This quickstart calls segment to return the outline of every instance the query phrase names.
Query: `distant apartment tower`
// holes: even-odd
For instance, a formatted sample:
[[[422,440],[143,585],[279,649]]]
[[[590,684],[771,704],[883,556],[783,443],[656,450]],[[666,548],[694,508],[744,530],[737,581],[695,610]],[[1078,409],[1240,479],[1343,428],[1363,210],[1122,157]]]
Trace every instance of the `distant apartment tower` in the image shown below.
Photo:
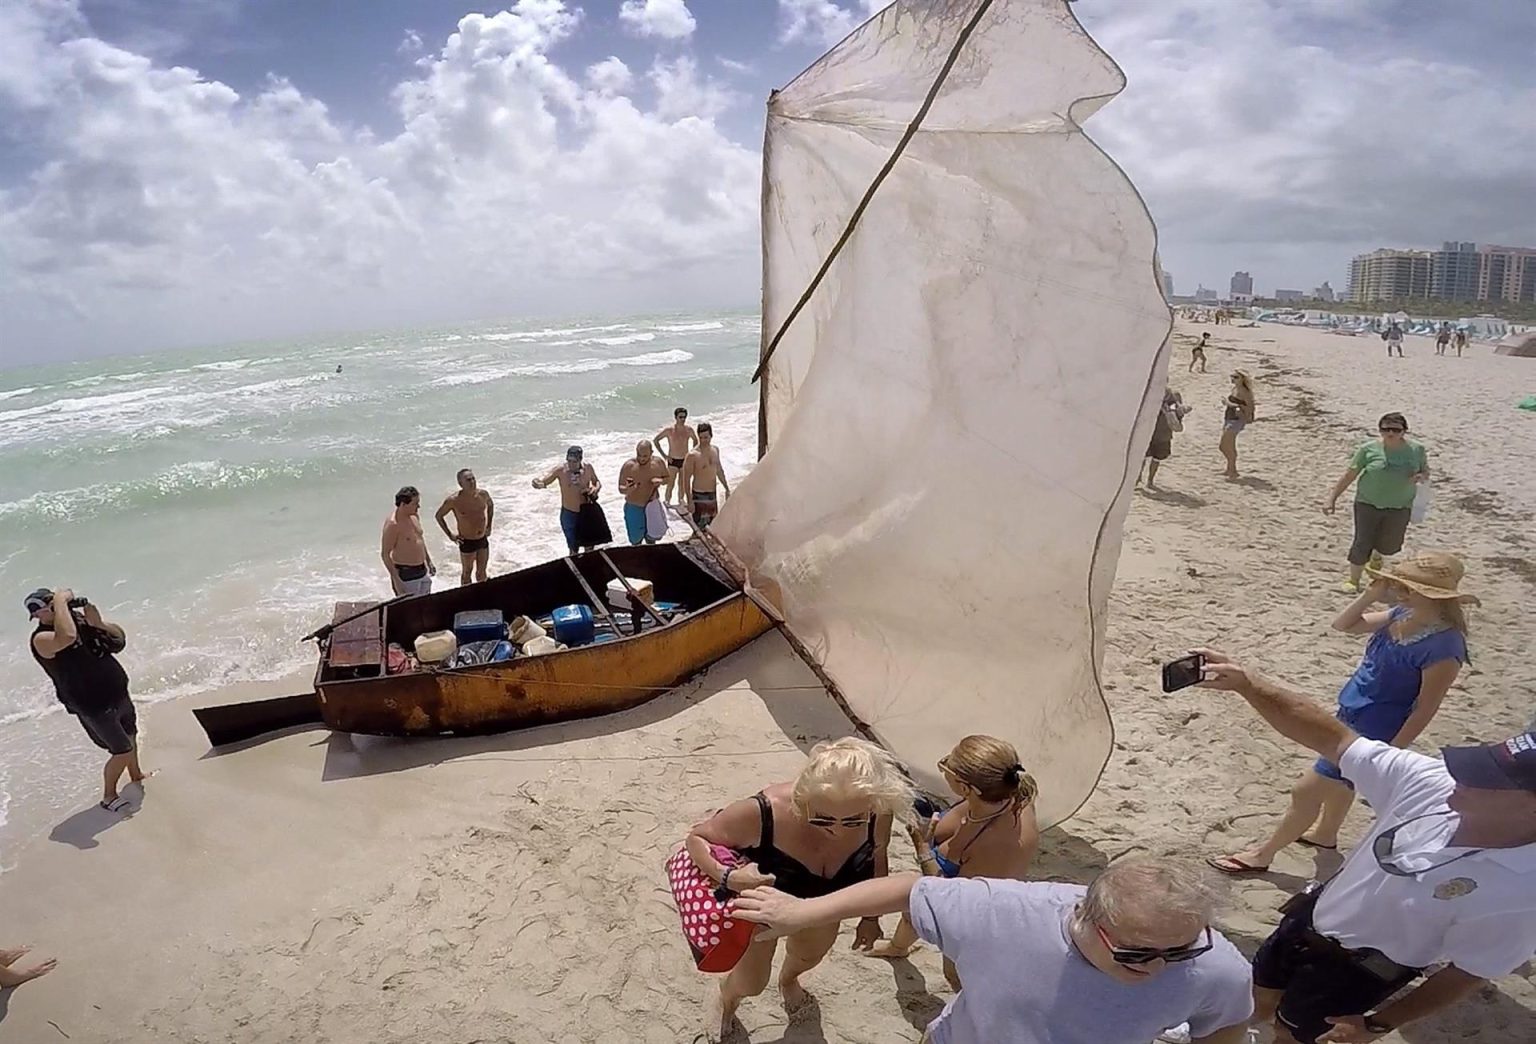
[[[1167,299],[1171,300],[1174,295],[1174,283],[1172,275],[1165,269],[1161,269],[1160,274],[1163,296]]]
[[[1231,298],[1235,300],[1244,297],[1251,299],[1253,295],[1253,280],[1250,273],[1243,271],[1237,271],[1231,278],[1229,286]]]
[[[1215,303],[1219,300],[1219,296],[1216,290],[1205,288],[1202,284],[1197,286],[1195,297],[1195,301],[1201,303]]]
[[[1330,303],[1336,300],[1335,291],[1327,280],[1322,285],[1316,288],[1313,293],[1313,297],[1317,300]]]
[[[1431,298],[1450,301],[1468,301],[1477,299],[1479,287],[1480,255],[1474,242],[1448,242],[1443,243],[1441,250],[1432,253],[1429,292]]]
[[[1478,262],[1475,283],[1475,299],[1527,303],[1536,302],[1536,249],[1486,246],[1476,256]]]
[[[1384,248],[1355,257],[1351,263],[1349,291],[1350,300],[1359,303],[1428,297],[1431,284],[1432,256],[1429,251],[1400,250]]]
[[[1306,299],[1306,295],[1302,290],[1282,289],[1277,289],[1274,296],[1274,300],[1281,303],[1292,303],[1302,301]]]

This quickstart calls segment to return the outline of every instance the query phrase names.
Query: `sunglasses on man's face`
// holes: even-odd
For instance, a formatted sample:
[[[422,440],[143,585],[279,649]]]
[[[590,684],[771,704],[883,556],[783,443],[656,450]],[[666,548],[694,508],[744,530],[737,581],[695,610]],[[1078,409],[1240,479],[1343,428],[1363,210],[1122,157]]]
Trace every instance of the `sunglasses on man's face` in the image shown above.
[[[823,815],[807,815],[807,821],[811,826],[825,828],[840,827],[850,829],[865,826],[869,821],[869,815],[845,817],[821,816]]]
[[[1383,434],[1404,434],[1407,429],[1400,427],[1383,427],[1378,430]]]
[[[1130,966],[1139,966],[1160,960],[1166,963],[1184,963],[1210,951],[1213,947],[1210,927],[1206,927],[1203,936],[1203,943],[1198,942],[1170,948],[1122,947],[1114,944],[1101,926],[1095,924],[1095,928],[1115,963]]]

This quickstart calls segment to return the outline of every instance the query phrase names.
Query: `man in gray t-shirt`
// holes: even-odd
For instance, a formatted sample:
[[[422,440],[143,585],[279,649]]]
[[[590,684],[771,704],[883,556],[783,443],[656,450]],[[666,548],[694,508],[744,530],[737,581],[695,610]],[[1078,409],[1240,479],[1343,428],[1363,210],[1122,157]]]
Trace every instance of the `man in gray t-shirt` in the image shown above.
[[[1242,1044],[1253,1009],[1250,964],[1209,924],[1221,893],[1206,872],[1181,861],[1131,857],[1111,865],[1090,887],[987,879],[921,878],[911,875],[874,879],[818,899],[798,900],[769,889],[751,889],[735,902],[738,915],[781,934],[852,917],[908,911],[918,934],[954,961],[963,988],[927,1029],[930,1044],[1146,1044],[1168,1027],[1188,1023],[1192,1041],[1204,1044]]]

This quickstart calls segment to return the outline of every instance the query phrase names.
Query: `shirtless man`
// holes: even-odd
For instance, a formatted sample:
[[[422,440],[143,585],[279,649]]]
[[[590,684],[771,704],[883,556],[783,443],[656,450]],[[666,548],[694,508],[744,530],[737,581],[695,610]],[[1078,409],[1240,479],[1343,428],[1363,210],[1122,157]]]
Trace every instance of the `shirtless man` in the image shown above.
[[[698,448],[688,455],[681,473],[681,512],[691,514],[700,529],[707,529],[717,514],[718,508],[716,487],[718,483],[728,498],[730,493],[729,484],[718,449],[712,445],[712,425],[705,421],[697,426]]]
[[[420,493],[414,486],[404,486],[395,495],[395,509],[387,518],[382,531],[381,558],[389,575],[395,597],[431,593],[432,579],[436,570],[425,541],[419,517]]]
[[[655,440],[655,447],[666,455],[668,468],[665,498],[667,503],[673,503],[674,486],[689,452],[698,440],[695,430],[686,423],[688,412],[683,406],[674,409],[674,424],[658,433]]]
[[[1462,329],[1457,329],[1454,335],[1454,341],[1458,357],[1462,357],[1465,348],[1467,344],[1468,339],[1466,331]]]
[[[581,507],[585,498],[595,497],[601,488],[601,484],[592,466],[584,462],[582,447],[572,446],[568,449],[565,463],[552,469],[541,478],[531,481],[535,489],[547,488],[550,484],[558,482],[561,494],[560,522],[570,554],[575,554],[580,550],[578,543],[578,529]]]
[[[659,498],[661,487],[670,485],[674,474],[667,463],[654,455],[652,443],[646,439],[637,444],[635,457],[624,464],[619,475],[618,488],[625,498],[624,519],[628,538],[631,545],[656,542],[648,535],[646,512],[648,504]]]
[[[488,539],[494,517],[494,504],[488,492],[478,487],[475,475],[471,469],[465,468],[456,473],[460,492],[447,497],[435,514],[435,520],[449,540],[458,545],[461,557],[461,585],[469,585],[473,573],[474,582],[483,582],[487,579],[488,557]],[[458,531],[456,536],[446,524],[446,518],[451,512],[454,516]]]

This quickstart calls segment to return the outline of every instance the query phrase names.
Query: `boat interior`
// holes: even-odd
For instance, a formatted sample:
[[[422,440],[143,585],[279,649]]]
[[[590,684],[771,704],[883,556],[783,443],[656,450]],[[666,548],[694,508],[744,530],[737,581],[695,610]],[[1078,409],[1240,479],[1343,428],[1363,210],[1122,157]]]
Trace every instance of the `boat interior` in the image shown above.
[[[592,611],[593,643],[623,641],[657,629],[740,593],[727,574],[695,540],[684,543],[618,547],[555,560],[476,583],[405,599],[338,626],[329,639],[316,680],[318,684],[380,677],[400,672],[390,667],[390,645],[411,651],[419,635],[453,630],[458,613],[499,611],[507,623],[525,616],[553,635],[552,613],[565,606],[586,606]],[[366,603],[338,603],[334,622],[368,608]],[[648,594],[649,598],[635,598],[631,592]]]

